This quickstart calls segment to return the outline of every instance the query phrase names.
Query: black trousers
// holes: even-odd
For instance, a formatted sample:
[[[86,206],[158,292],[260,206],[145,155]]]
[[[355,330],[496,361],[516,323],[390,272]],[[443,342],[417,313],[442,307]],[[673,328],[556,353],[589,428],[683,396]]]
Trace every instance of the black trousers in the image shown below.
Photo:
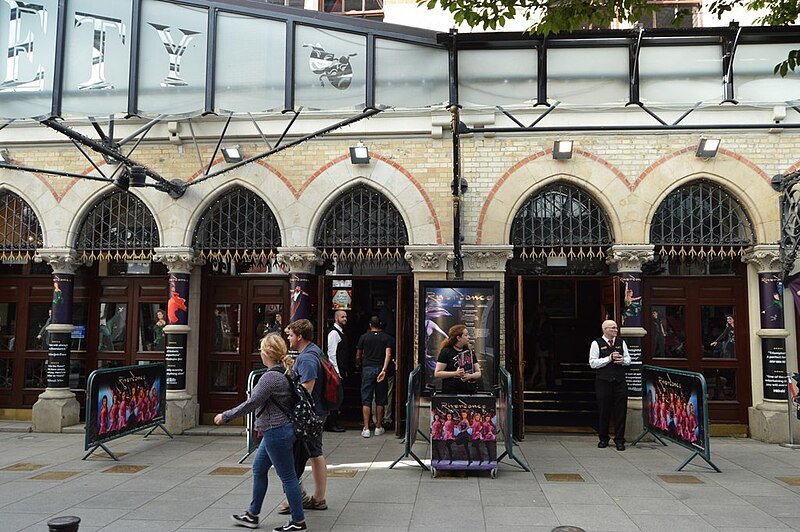
[[[599,416],[599,421],[598,432],[600,441],[605,442],[609,442],[609,434],[608,429],[611,413],[613,410],[615,421],[615,434],[614,441],[617,443],[625,443],[625,435],[627,404],[627,385],[624,379],[614,381],[610,381],[599,379],[595,379],[595,385]]]

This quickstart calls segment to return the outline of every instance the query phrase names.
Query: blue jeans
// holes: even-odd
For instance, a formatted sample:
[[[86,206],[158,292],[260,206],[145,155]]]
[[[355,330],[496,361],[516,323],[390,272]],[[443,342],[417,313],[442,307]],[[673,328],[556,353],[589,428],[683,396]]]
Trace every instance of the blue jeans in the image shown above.
[[[304,521],[304,515],[300,485],[294,468],[293,445],[295,437],[293,424],[289,423],[281,427],[268,430],[264,433],[253,462],[253,496],[248,511],[254,515],[259,515],[268,487],[268,471],[274,465],[277,473],[281,481],[291,509],[292,520],[296,522]]]

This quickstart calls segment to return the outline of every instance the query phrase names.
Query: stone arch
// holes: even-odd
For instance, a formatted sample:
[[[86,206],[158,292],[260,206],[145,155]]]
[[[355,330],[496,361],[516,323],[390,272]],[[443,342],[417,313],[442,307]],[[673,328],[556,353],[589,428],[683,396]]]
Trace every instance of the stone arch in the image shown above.
[[[304,183],[298,201],[298,206],[301,211],[313,213],[306,221],[307,225],[302,224],[302,220],[296,218],[297,223],[293,231],[300,240],[294,242],[294,245],[313,246],[317,228],[325,212],[344,187],[349,188],[358,184],[364,184],[384,195],[399,212],[404,222],[408,233],[409,243],[413,245],[441,244],[442,240],[439,220],[429,197],[423,188],[410,173],[395,163],[377,154],[369,152],[373,161],[367,169],[350,164],[348,155],[338,158],[322,168]]]
[[[631,211],[637,210],[636,201],[632,201],[630,188],[619,170],[598,158],[584,157],[577,166],[571,162],[556,161],[551,158],[551,149],[533,155],[521,161],[509,169],[503,177],[497,182],[487,198],[479,218],[476,244],[507,244],[515,215],[528,197],[545,187],[560,181],[579,187],[587,193],[602,207],[608,219],[612,233],[617,243],[624,239],[623,224],[640,223]]]
[[[7,193],[11,193],[19,197],[33,213],[37,220],[42,235],[43,241],[42,247],[49,245],[49,236],[47,228],[47,221],[44,215],[45,211],[42,210],[43,205],[38,204],[34,199],[30,193],[33,187],[28,187],[24,190],[11,183],[0,183],[0,194]],[[44,194],[40,194],[40,201],[43,195]]]
[[[0,229],[0,258],[16,258],[23,257],[29,260],[33,259],[35,252],[44,246],[44,229],[39,215],[31,202],[10,188],[0,185],[0,209],[3,225]]]
[[[732,152],[720,150],[716,158],[708,160],[698,159],[694,154],[694,148],[687,148],[664,157],[644,171],[637,180],[635,193],[640,199],[643,205],[642,211],[645,215],[640,242],[649,242],[651,223],[656,211],[666,197],[677,188],[697,179],[705,179],[720,186],[737,200],[745,209],[753,225],[755,240],[760,243],[777,242],[780,238],[780,215],[777,198],[780,194],[771,188],[769,176],[752,163]],[[760,205],[769,206],[767,210],[758,209]]]

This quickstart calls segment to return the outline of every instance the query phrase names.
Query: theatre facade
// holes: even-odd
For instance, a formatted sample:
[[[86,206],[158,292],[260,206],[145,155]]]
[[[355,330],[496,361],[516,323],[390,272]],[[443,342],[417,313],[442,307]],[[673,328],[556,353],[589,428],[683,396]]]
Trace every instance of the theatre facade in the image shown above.
[[[371,315],[380,315],[396,342],[395,427],[402,429],[407,375],[420,362],[418,282],[425,280],[495,280],[500,286],[500,364],[512,374],[518,428],[591,426],[594,413],[587,349],[605,317],[616,318],[637,362],[695,371],[706,377],[712,431],[784,442],[788,428],[786,376],[797,370],[797,321],[791,298],[782,292],[781,178],[800,168],[800,78],[773,76],[773,66],[800,44],[800,29],[731,28],[584,32],[543,38],[503,34],[445,34],[272,6],[250,1],[112,2],[42,0],[37,6],[11,1],[0,7],[0,42],[11,43],[0,89],[0,219],[0,418],[33,420],[34,430],[57,432],[84,418],[86,379],[93,369],[167,360],[167,426],[179,433],[244,400],[249,372],[259,366],[258,339],[302,316],[315,323],[321,345],[336,308],[348,308],[350,336],[362,334]],[[345,420],[359,420],[358,369],[345,359]],[[629,380],[633,419],[641,407],[636,367]]]

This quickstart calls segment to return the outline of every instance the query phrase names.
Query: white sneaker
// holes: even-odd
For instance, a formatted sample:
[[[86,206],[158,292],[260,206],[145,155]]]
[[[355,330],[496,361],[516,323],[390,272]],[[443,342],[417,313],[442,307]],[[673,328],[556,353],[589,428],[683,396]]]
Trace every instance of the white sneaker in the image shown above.
[[[379,426],[375,428],[374,435],[377,436],[383,435],[385,433],[385,429],[384,428]]]
[[[364,428],[361,432],[362,437],[367,438],[369,438],[371,435],[369,428]],[[376,430],[376,435],[377,433],[377,428]]]

